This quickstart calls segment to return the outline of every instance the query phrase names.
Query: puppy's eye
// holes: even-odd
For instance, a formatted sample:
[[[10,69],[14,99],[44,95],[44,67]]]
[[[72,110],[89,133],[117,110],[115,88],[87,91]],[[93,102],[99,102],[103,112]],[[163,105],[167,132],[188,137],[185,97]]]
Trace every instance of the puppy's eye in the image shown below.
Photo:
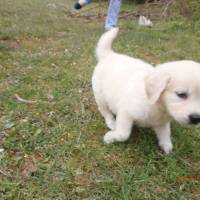
[[[176,92],[176,94],[179,98],[186,99],[188,98],[188,93],[184,92]]]

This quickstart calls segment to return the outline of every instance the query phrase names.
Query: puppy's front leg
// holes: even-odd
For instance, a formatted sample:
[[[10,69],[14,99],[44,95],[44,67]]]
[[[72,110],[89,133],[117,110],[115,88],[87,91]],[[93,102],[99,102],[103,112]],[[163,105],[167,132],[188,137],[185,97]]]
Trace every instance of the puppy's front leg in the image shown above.
[[[158,139],[159,145],[166,154],[169,154],[172,150],[173,147],[170,136],[171,135],[170,124],[171,123],[167,123],[162,126],[154,128],[154,130],[156,133]]]
[[[110,143],[117,142],[121,142],[126,141],[129,137],[130,136],[133,122],[132,118],[125,112],[124,111],[120,111],[117,115],[116,122],[116,126],[115,130],[107,132],[104,137],[104,142],[108,144]]]

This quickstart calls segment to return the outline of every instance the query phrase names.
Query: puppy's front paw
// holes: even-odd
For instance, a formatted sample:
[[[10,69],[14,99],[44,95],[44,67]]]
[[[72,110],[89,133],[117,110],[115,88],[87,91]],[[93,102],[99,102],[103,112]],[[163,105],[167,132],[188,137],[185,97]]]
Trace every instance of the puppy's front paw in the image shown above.
[[[115,126],[115,120],[109,120],[108,122],[108,119],[106,123],[108,127],[108,128],[112,130],[116,130],[115,129],[116,124]]]
[[[165,154],[168,154],[172,152],[173,146],[171,142],[167,143],[160,144],[161,149],[163,150]]]
[[[110,131],[106,133],[104,137],[104,141],[106,144],[110,144],[114,142],[115,142],[115,132],[114,131]]]

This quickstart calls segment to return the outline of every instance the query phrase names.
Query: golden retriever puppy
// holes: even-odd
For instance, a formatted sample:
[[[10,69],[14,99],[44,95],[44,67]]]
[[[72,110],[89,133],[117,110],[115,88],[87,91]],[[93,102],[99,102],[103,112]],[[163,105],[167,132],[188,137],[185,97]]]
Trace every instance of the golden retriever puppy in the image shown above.
[[[170,121],[173,119],[182,124],[196,125],[200,124],[200,64],[192,61],[178,61],[166,63],[153,67],[149,64],[141,60],[117,53],[112,50],[112,43],[118,33],[118,28],[113,28],[101,36],[96,48],[96,55],[98,62],[93,74],[92,81],[92,85],[95,98],[99,110],[104,118],[107,125],[110,129],[104,136],[104,142],[107,143],[119,142],[127,140],[131,133],[132,126],[136,125],[144,127],[152,127],[157,136],[159,145],[166,154],[170,153],[172,150],[172,143],[170,137]]]

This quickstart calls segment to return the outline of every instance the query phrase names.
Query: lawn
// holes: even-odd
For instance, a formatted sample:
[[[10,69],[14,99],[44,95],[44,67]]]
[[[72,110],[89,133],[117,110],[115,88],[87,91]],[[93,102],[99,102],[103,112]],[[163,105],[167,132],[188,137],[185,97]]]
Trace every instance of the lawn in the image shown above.
[[[87,7],[89,16],[82,17],[72,9],[73,0],[0,0],[0,200],[132,200],[177,200],[200,199],[200,130],[196,128],[185,128],[175,123],[172,124],[172,139],[174,146],[173,154],[165,156],[158,147],[154,133],[149,129],[134,128],[131,138],[124,143],[105,145],[102,140],[104,134],[108,130],[96,107],[91,88],[91,77],[96,61],[94,55],[94,49],[97,41],[103,31],[103,21],[94,16],[98,13],[102,15],[106,12],[106,2],[102,1],[100,9],[97,2]],[[156,20],[152,28],[140,27],[133,18],[119,19],[120,34],[114,45],[115,50],[147,61],[154,64],[181,59],[191,59],[200,62],[200,22],[194,18],[182,17],[178,14],[170,20]],[[143,5],[135,5],[131,2],[124,1],[122,11],[140,9]],[[24,102],[18,98],[20,97],[30,101]]]

